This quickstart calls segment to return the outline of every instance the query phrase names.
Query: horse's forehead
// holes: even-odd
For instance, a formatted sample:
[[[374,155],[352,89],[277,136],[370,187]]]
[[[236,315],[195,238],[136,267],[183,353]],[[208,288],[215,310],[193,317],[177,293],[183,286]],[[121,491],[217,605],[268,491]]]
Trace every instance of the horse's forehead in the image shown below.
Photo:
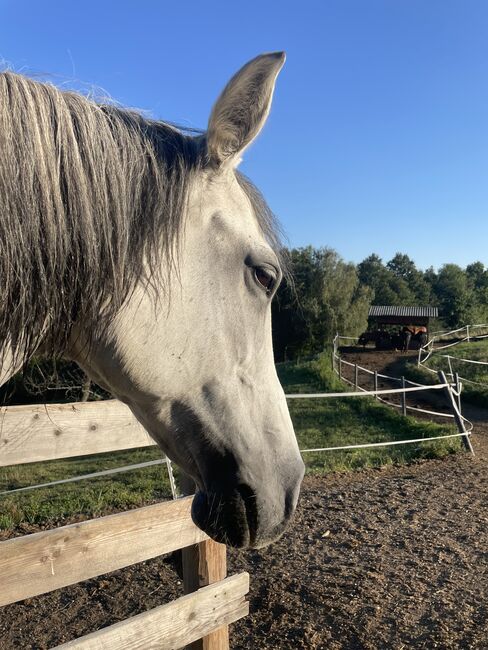
[[[208,227],[217,235],[225,236],[229,238],[243,236],[254,239],[264,239],[260,226],[250,199],[239,183],[234,174],[228,174],[221,177],[206,179],[197,186],[194,204],[196,208],[194,218],[200,222],[200,226],[204,224]]]

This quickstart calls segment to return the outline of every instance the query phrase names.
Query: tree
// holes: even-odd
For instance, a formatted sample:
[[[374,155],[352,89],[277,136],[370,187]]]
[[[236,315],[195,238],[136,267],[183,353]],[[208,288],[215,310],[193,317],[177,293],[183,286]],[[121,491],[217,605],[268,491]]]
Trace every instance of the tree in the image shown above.
[[[359,278],[361,283],[373,289],[374,293],[374,303],[378,305],[402,305],[415,303],[415,297],[404,278],[383,265],[381,258],[377,254],[372,254],[360,263],[357,268]]]
[[[485,323],[488,319],[488,271],[480,261],[471,264],[466,267],[466,273],[468,285],[473,292],[473,320],[479,323]]]
[[[331,341],[337,330],[346,335],[357,335],[366,327],[368,310],[373,295],[370,289],[361,285],[354,264],[344,262],[334,250],[327,248],[316,249],[309,247],[290,250],[294,281],[293,286],[287,283],[279,289],[273,308],[273,323],[275,354],[277,359],[291,358],[299,354],[313,353],[322,350],[325,344]]]
[[[441,317],[445,321],[446,325],[453,328],[462,326],[471,322],[474,314],[475,298],[473,290],[469,285],[468,280],[468,276],[462,268],[455,264],[445,264],[439,271],[435,285],[434,290],[438,300],[441,311]]]
[[[370,288],[360,285],[358,275],[354,264],[344,262],[336,252],[331,249],[322,249],[320,259],[322,278],[322,285],[321,289],[323,309],[322,322],[322,335],[328,341],[338,332],[346,335],[357,335],[366,328],[369,307],[374,293]]]
[[[386,265],[389,271],[398,278],[404,281],[411,294],[408,298],[409,301],[414,300],[409,304],[425,305],[429,304],[431,300],[431,287],[422,272],[417,269],[414,262],[407,254],[397,253]]]

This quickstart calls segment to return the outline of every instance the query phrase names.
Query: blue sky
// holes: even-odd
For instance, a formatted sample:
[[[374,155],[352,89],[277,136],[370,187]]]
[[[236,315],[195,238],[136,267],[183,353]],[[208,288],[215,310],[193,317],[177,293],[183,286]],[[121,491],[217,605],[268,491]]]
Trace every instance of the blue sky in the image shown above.
[[[488,3],[483,0],[330,0],[219,2],[214,1],[177,3],[139,1],[31,2],[0,0],[0,56],[11,69],[33,75],[48,75],[56,84],[87,89],[94,85],[122,103],[150,111],[153,116],[190,126],[205,127],[211,106],[228,79],[245,61],[264,51],[284,49],[289,57],[278,81],[271,117],[260,138],[246,154],[242,169],[256,182],[281,220],[292,246],[333,246],[345,259],[357,262],[375,251],[386,261],[398,250],[408,253],[421,268],[452,262],[464,265],[477,259],[488,265]]]

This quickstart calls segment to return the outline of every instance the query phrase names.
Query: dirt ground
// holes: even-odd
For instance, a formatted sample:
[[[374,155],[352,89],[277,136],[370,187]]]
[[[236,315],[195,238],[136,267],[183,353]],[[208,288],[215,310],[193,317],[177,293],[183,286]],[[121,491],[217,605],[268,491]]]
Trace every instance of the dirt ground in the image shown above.
[[[261,649],[400,650],[404,648],[488,649],[488,414],[466,410],[467,417],[475,420],[474,446],[477,457],[464,454],[405,467],[305,478],[299,510],[292,526],[279,542],[262,551],[229,552],[229,573],[245,570],[251,572],[251,615],[231,627],[231,647],[237,650]],[[153,607],[181,595],[181,584],[176,571],[177,557],[152,560],[84,583],[11,605],[0,610],[0,649],[9,650],[48,648]]]

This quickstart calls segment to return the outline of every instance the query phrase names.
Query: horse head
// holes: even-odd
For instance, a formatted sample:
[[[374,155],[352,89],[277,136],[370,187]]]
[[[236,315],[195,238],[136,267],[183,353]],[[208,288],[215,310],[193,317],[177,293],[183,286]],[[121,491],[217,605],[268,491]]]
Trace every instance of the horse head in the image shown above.
[[[82,322],[78,325],[72,344],[73,354],[91,377],[128,405],[166,454],[194,479],[197,489],[192,512],[195,523],[215,539],[236,546],[263,546],[279,537],[295,509],[304,469],[284,395],[275,371],[271,332],[271,301],[282,278],[278,248],[272,245],[268,217],[258,214],[265,204],[249,183],[236,170],[243,152],[258,135],[268,116],[276,78],[285,60],[282,53],[261,55],[244,66],[229,82],[212,110],[206,134],[190,137],[202,160],[189,182],[180,235],[174,246],[175,269],[158,273],[137,283],[112,321],[85,348]]]

